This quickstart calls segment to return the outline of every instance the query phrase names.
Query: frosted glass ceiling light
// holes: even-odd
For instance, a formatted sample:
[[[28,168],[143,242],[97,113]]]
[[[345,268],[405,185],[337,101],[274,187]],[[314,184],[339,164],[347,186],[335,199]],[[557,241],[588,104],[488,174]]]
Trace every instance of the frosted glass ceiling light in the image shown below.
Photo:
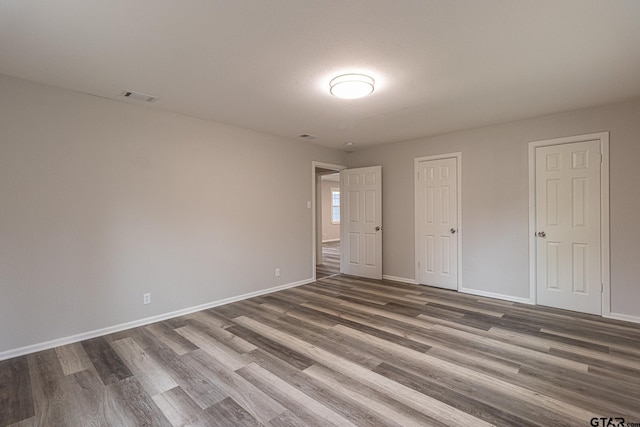
[[[345,74],[333,78],[330,82],[330,93],[337,97],[345,99],[354,99],[366,96],[372,93],[374,89],[374,78],[361,74]]]

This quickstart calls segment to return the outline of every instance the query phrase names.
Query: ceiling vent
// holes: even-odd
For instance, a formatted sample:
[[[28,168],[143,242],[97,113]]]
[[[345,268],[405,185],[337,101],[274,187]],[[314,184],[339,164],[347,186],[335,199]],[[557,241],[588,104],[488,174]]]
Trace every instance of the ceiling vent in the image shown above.
[[[126,90],[122,92],[122,96],[133,100],[145,102],[149,103],[153,103],[159,99],[159,97],[142,93],[139,92],[129,91]]]

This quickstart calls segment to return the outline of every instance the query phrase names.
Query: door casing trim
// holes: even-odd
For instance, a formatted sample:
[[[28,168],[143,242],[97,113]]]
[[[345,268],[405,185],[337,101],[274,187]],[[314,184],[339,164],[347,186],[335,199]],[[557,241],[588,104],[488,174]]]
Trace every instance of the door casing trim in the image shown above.
[[[601,162],[600,172],[601,186],[600,204],[601,214],[600,236],[601,246],[601,273],[602,293],[601,300],[603,317],[612,317],[610,295],[610,228],[609,189],[609,132],[599,132],[595,133],[529,142],[528,152],[529,170],[529,265],[530,299],[533,304],[537,304],[536,285],[537,280],[536,271],[536,248],[537,240],[535,236],[536,230],[536,206],[535,202],[536,190],[535,180],[536,176],[535,150],[539,147],[549,146],[596,140],[600,140]]]
[[[464,289],[462,278],[462,237],[463,233],[462,220],[462,152],[448,153],[414,158],[414,281],[419,284],[418,254],[419,254],[418,244],[419,244],[417,235],[419,215],[417,202],[418,198],[417,179],[419,162],[426,161],[456,158],[457,213],[457,289],[458,292]]]

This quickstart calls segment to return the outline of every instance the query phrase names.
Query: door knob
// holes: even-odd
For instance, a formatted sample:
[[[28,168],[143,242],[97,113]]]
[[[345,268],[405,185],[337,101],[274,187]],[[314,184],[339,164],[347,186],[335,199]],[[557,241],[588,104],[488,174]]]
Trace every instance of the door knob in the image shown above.
[[[375,231],[380,231],[381,229],[381,227],[380,226],[376,226],[375,229]]]
[[[537,233],[537,236],[540,237],[544,238],[546,237],[546,233],[543,231],[541,231]]]
[[[455,234],[457,230],[455,228],[451,228],[450,230],[451,234]]]

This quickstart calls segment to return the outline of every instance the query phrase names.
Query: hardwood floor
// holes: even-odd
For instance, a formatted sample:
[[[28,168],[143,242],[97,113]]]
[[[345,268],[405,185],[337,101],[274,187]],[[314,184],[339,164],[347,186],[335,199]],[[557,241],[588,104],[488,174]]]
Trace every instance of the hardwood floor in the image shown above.
[[[589,426],[591,417],[624,417],[627,423],[640,423],[640,325],[558,310],[501,301],[420,286],[335,276],[310,284],[90,340],[0,362],[0,426],[80,426],[84,425],[147,426],[408,426],[493,425],[516,426]]]
[[[340,241],[336,242],[328,242],[322,244],[322,257],[323,263],[316,266],[316,278],[318,279],[334,275],[340,273]]]

